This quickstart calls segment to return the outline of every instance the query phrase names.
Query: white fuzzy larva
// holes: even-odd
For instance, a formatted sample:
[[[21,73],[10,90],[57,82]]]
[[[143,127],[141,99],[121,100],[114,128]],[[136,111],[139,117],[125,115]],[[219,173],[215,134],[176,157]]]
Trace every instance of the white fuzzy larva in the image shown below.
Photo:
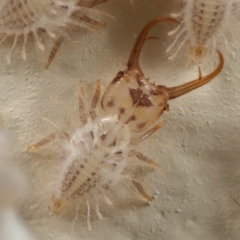
[[[90,29],[88,21],[80,18],[76,20],[71,16],[76,13],[84,17],[88,11],[92,11],[87,7],[81,6],[81,1],[77,0],[16,0],[12,1],[8,0],[1,0],[0,7],[0,36],[1,38],[0,43],[7,41],[10,37],[12,40],[12,45],[6,57],[9,64],[11,60],[11,55],[17,44],[19,41],[22,48],[21,54],[23,59],[26,59],[26,47],[28,43],[28,38],[34,38],[39,49],[44,50],[45,48],[44,44],[41,38],[41,34],[46,33],[52,38],[63,34],[61,28],[66,26],[67,24],[71,24]]]
[[[200,64],[204,60],[206,56],[210,54],[217,48],[217,44],[220,38],[224,38],[225,42],[224,32],[229,25],[231,14],[235,1],[231,0],[185,0],[183,3],[184,6],[182,12],[178,14],[171,14],[180,20],[180,25],[175,29],[168,34],[173,35],[177,34],[175,39],[166,51],[169,52],[177,45],[175,52],[170,58],[174,58],[181,49],[185,43],[189,46],[189,61],[195,64]]]

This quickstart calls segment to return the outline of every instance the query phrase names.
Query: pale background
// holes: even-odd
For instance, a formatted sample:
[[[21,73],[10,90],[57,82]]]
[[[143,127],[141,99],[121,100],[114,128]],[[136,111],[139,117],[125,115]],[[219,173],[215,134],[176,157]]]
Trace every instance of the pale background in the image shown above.
[[[103,207],[104,221],[99,221],[93,214],[92,221],[93,230],[89,233],[86,227],[86,221],[81,217],[75,225],[74,236],[71,231],[72,221],[63,217],[56,221],[47,213],[47,206],[37,207],[48,184],[46,174],[55,173],[54,169],[47,169],[47,161],[39,155],[22,152],[27,145],[56,130],[52,125],[42,120],[43,116],[50,119],[64,130],[68,128],[68,118],[64,109],[52,101],[50,97],[61,99],[73,113],[72,117],[77,123],[77,86],[80,79],[94,86],[95,80],[101,79],[104,86],[111,81],[118,71],[124,69],[136,36],[147,22],[155,17],[166,15],[178,9],[181,1],[159,0],[134,0],[134,6],[127,0],[114,0],[97,8],[114,15],[115,20],[101,17],[106,23],[106,27],[99,30],[99,36],[85,30],[73,28],[69,39],[65,41],[49,70],[43,68],[53,41],[46,41],[47,50],[43,53],[33,46],[24,62],[16,51],[13,55],[12,65],[8,65],[1,57],[0,108],[5,124],[15,138],[12,160],[21,167],[29,182],[29,191],[25,201],[19,205],[19,213],[37,239],[48,240],[94,239],[99,240],[108,239],[125,240],[130,239],[134,240],[149,239],[181,240],[186,239],[203,240],[240,239],[240,207],[229,197],[232,196],[240,202],[240,165],[239,161],[240,125],[240,105],[239,52],[238,47],[229,47],[230,56],[226,57],[227,62],[221,74],[211,83],[178,99],[169,102],[171,110],[162,117],[167,123],[165,127],[141,144],[142,152],[158,162],[164,169],[164,173],[160,174],[156,171],[150,173],[145,177],[156,197],[152,205],[145,205],[140,196],[137,204],[108,207]],[[172,86],[197,78],[197,68],[193,66],[186,68],[187,56],[183,51],[172,61],[168,60],[165,50],[174,38],[167,37],[167,32],[174,28],[174,24],[162,23],[154,27],[151,35],[158,36],[160,40],[154,40],[145,44],[141,60],[141,65],[146,76],[157,83]],[[204,73],[210,72],[217,63],[217,57],[213,56],[214,61],[210,60],[212,66],[204,68]],[[230,27],[236,38],[240,27],[233,24]],[[6,56],[6,49],[1,48],[1,56]]]

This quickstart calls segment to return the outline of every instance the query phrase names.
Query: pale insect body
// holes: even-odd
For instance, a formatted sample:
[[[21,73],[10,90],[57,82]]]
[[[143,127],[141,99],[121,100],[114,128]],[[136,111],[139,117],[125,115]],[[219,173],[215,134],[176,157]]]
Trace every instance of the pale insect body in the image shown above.
[[[172,52],[173,48],[176,48],[174,53],[170,57],[170,59],[175,57],[181,49],[185,43],[189,49],[189,62],[196,64],[200,64],[209,55],[215,50],[219,42],[219,38],[223,38],[225,44],[227,44],[227,40],[225,38],[224,33],[228,27],[234,4],[234,0],[184,0],[183,3],[183,9],[181,13],[171,15],[176,17],[180,20],[181,24],[174,30],[168,33],[171,35],[176,35],[175,39],[166,51],[168,52]]]
[[[89,29],[98,23],[86,15],[95,11],[87,7],[81,6],[81,1],[77,0],[18,0],[12,1],[6,0],[2,0],[0,4],[0,44],[11,39],[11,46],[6,57],[8,64],[11,60],[11,54],[19,42],[22,49],[21,54],[23,59],[26,60],[26,48],[30,38],[34,39],[39,49],[44,50],[45,46],[42,40],[42,34],[45,33],[52,39],[64,35],[62,28],[70,24],[75,25]],[[100,2],[98,0],[96,4]]]
[[[188,83],[175,87],[168,88],[164,86],[151,83],[144,75],[139,65],[138,61],[140,53],[149,31],[155,24],[165,21],[176,22],[176,20],[171,18],[157,18],[148,23],[139,35],[133,48],[125,71],[120,71],[117,75],[110,83],[104,92],[102,97],[100,97],[100,81],[97,81],[95,93],[89,108],[87,106],[84,95],[84,85],[81,81],[79,103],[80,117],[83,127],[76,130],[74,134],[70,135],[63,131],[55,132],[38,142],[29,146],[27,150],[34,150],[48,143],[58,136],[64,139],[62,147],[64,161],[58,175],[49,205],[49,209],[53,212],[58,213],[63,211],[69,205],[76,204],[78,210],[78,204],[81,200],[85,200],[87,204],[87,221],[88,229],[91,229],[90,218],[90,199],[95,199],[97,217],[102,218],[98,205],[98,201],[101,195],[105,199],[108,204],[112,203],[108,196],[108,192],[118,185],[123,179],[129,180],[142,196],[150,203],[153,199],[145,190],[139,178],[130,171],[128,167],[132,165],[133,161],[160,169],[160,165],[141,153],[135,150],[138,144],[145,140],[152,134],[161,128],[165,124],[157,122],[162,113],[168,108],[168,100],[176,98],[205,84],[214,78],[221,70],[223,66],[223,57],[219,52],[220,62],[217,68],[211,73],[203,78],[200,73],[199,78]]]

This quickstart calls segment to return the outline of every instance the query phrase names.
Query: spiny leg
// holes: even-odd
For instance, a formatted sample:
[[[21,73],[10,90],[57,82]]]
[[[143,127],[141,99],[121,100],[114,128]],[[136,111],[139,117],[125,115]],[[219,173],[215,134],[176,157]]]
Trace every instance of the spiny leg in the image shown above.
[[[35,150],[36,149],[50,142],[56,138],[57,137],[64,139],[68,139],[70,138],[68,134],[66,132],[62,131],[57,131],[50,134],[50,135],[44,138],[38,142],[27,147],[26,150],[27,151]]]
[[[154,198],[148,195],[145,191],[142,185],[138,182],[134,180],[132,180],[133,184],[139,192],[149,203],[150,204]]]
[[[97,27],[104,27],[105,25],[105,23],[104,22],[100,22],[89,17],[85,15],[77,15],[76,18],[78,18],[79,21],[83,21],[91,24],[92,25],[96,26]]]
[[[151,167],[155,167],[156,168],[160,171],[162,171],[162,169],[159,164],[146,156],[141,153],[134,150],[132,150],[130,151],[128,156],[131,157],[137,157],[137,159]]]
[[[49,68],[53,60],[54,59],[57,52],[62,44],[64,40],[64,36],[60,36],[56,41],[51,51],[46,64],[45,67],[47,69]],[[88,23],[93,26],[101,27],[105,26],[105,23],[101,22],[100,22],[89,17],[84,15],[75,13],[76,14],[73,14],[75,18],[77,18],[78,21],[82,21]],[[49,32],[48,33],[53,37],[55,37],[55,35],[53,33]],[[91,30],[91,28],[86,26],[85,26],[86,28]],[[91,6],[89,7],[96,5],[96,2],[95,4],[91,4]],[[84,27],[84,25],[81,26]],[[102,2],[104,2],[103,0]],[[74,24],[74,21],[73,22]]]
[[[130,143],[133,145],[137,145],[153,134],[155,132],[162,128],[165,124],[163,121],[162,123],[160,123],[156,125],[146,132],[141,136],[140,137],[131,139]]]
[[[85,125],[87,122],[88,116],[86,104],[84,98],[84,82],[82,81],[80,81],[79,96],[79,109],[80,119],[83,125]]]
[[[93,6],[109,1],[107,0],[95,0],[88,4],[89,7],[93,7]]]
[[[100,93],[101,91],[100,80],[97,80],[96,83],[96,88],[94,96],[91,103],[89,113],[93,121],[95,119],[97,115],[96,114],[95,109],[97,104],[99,100]]]
[[[202,76],[200,68],[198,68],[199,70],[199,78],[190,82],[183,84],[179,86],[168,88],[166,88],[166,90],[169,96],[169,99],[173,99],[183,95],[191,91],[204,85],[209,82],[217,76],[221,71],[223,67],[224,63],[224,59],[222,55],[219,51],[217,51],[219,58],[220,59],[219,64],[215,70],[209,74],[203,77]]]
[[[63,42],[64,40],[63,36],[60,36],[56,41],[51,51],[46,64],[45,67],[47,69],[49,68],[59,48]]]

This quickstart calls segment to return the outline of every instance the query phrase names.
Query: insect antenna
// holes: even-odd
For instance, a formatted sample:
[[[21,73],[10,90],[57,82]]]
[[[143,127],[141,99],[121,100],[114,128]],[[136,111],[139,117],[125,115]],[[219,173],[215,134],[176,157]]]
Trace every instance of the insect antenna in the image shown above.
[[[169,99],[173,99],[183,95],[191,91],[204,85],[209,82],[220,73],[223,67],[224,63],[224,59],[222,55],[218,50],[219,60],[220,58],[219,64],[215,70],[211,73],[203,77],[201,75],[201,70],[198,66],[199,72],[199,78],[188,83],[186,83],[176,87],[166,88],[166,90],[169,96]]]
[[[139,35],[136,41],[129,58],[127,66],[129,71],[134,70],[138,70],[141,72],[142,72],[139,66],[139,57],[143,46],[147,37],[147,35],[150,29],[156,24],[161,22],[166,21],[172,22],[179,23],[178,20],[175,19],[170,17],[163,17],[161,18],[157,18],[153,20],[147,24]]]

